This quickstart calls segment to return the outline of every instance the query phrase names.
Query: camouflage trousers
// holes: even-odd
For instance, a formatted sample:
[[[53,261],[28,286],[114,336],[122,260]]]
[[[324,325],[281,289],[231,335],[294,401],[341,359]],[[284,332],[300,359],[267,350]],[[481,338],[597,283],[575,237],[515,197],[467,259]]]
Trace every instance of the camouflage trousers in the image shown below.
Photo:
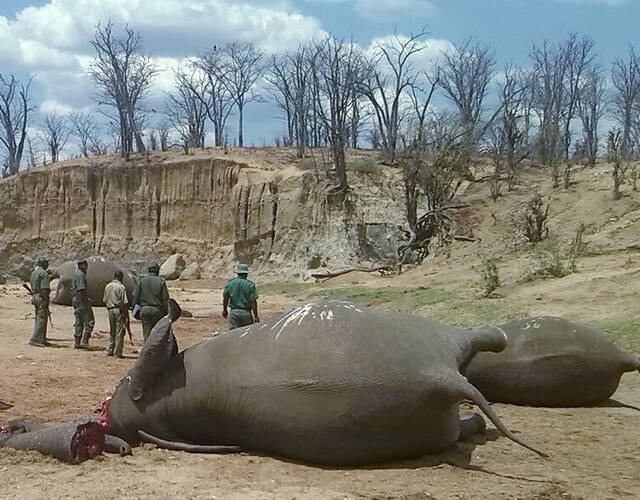
[[[90,305],[76,304],[74,306],[74,315],[75,319],[74,328],[74,345],[78,346],[81,344],[88,344],[90,338],[95,324],[95,319],[94,314]]]
[[[142,323],[143,329],[143,340],[146,341],[155,325],[166,313],[161,307],[153,306],[141,306],[140,311],[140,318]]]
[[[110,338],[107,350],[107,355],[114,355],[120,357],[122,356],[125,331],[125,314],[117,308],[108,310],[108,315],[110,327]]]
[[[46,337],[47,331],[48,307],[45,299],[38,295],[34,295],[32,300],[35,310],[35,321],[33,331],[28,343],[32,345],[41,346],[46,345],[47,341]]]

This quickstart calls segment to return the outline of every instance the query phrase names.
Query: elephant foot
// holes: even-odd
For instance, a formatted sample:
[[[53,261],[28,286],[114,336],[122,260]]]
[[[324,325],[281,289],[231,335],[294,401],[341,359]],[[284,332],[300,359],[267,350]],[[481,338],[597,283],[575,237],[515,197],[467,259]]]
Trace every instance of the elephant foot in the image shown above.
[[[471,412],[469,413],[464,413],[460,415],[460,440],[465,440],[473,435],[483,433],[486,429],[486,424],[484,419],[481,415]]]

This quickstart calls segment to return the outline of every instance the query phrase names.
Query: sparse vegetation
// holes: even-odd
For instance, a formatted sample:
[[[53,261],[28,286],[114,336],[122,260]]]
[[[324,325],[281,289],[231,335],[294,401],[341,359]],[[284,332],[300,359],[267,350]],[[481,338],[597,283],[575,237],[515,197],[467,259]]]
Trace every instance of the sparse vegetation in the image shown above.
[[[548,237],[549,231],[547,224],[550,204],[545,205],[540,193],[535,193],[530,199],[517,205],[511,212],[511,221],[515,231],[518,236],[524,238],[527,242],[534,243],[539,242]]]
[[[485,257],[482,261],[481,266],[478,271],[482,282],[485,297],[489,296],[493,292],[500,287],[501,284],[499,276],[499,272],[496,260],[491,257]]]
[[[530,280],[538,278],[561,278],[569,275],[577,271],[577,257],[571,250],[563,251],[556,239],[550,238],[549,239],[539,242],[534,246],[530,255],[531,267],[526,271],[525,279]]]

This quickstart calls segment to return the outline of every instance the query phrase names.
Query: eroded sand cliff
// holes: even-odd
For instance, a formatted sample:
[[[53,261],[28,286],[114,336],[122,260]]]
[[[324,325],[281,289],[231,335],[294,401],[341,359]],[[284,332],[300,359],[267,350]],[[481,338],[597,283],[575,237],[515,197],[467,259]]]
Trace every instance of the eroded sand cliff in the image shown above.
[[[402,197],[393,172],[351,175],[351,184],[368,187],[355,190],[346,207],[327,202],[327,183],[317,179],[313,170],[299,169],[294,163],[262,162],[252,163],[203,150],[195,156],[172,154],[141,155],[128,162],[112,157],[77,160],[50,167],[41,167],[0,181],[0,272],[22,275],[29,270],[36,255],[46,253],[55,262],[83,255],[103,254],[135,267],[151,259],[161,259],[174,252],[183,253],[188,260],[201,262],[205,275],[214,276],[236,259],[243,259],[262,271],[277,271],[288,277],[301,276],[311,268],[359,265],[393,258],[402,219]]]

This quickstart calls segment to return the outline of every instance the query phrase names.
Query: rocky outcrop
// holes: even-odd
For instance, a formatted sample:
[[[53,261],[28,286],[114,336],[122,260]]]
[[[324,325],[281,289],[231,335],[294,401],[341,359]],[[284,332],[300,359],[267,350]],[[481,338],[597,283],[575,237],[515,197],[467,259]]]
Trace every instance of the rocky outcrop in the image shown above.
[[[196,280],[201,278],[200,266],[197,262],[193,262],[187,266],[182,272],[179,277],[180,280]]]
[[[186,265],[184,258],[181,254],[173,254],[164,262],[160,268],[159,275],[167,280],[174,280],[180,277],[181,273],[185,269]]]
[[[223,158],[193,158],[183,157],[148,161],[143,158],[130,162],[108,157],[32,170],[0,181],[0,271],[25,276],[31,270],[36,255],[47,254],[53,263],[100,253],[131,267],[139,267],[150,260],[161,260],[174,253],[181,253],[187,262],[200,262],[203,278],[227,271],[235,260],[247,261],[253,269],[274,270],[290,277],[314,266],[338,267],[352,264],[393,258],[402,219],[402,196],[393,172],[350,178],[358,194],[336,208],[326,200],[327,185],[311,173],[292,166],[267,170]]]

